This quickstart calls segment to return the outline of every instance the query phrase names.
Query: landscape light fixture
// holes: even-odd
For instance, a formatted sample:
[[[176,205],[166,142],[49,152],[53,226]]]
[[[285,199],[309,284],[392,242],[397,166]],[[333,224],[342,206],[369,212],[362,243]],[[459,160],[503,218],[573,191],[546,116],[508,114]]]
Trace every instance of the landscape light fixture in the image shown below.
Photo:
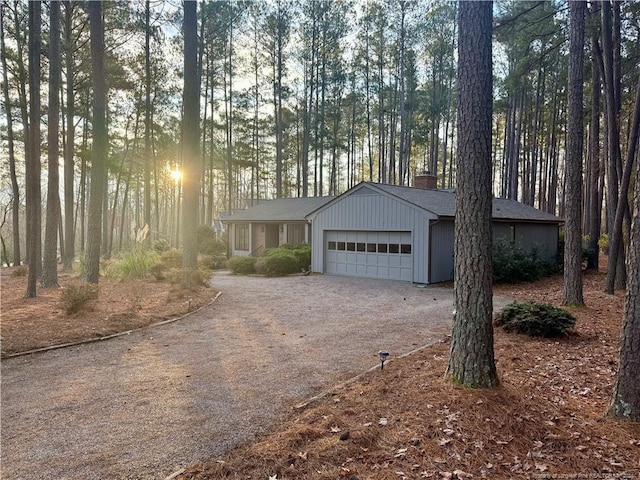
[[[381,370],[385,369],[384,368],[384,364],[387,359],[389,355],[389,352],[382,350],[378,352],[381,363]]]

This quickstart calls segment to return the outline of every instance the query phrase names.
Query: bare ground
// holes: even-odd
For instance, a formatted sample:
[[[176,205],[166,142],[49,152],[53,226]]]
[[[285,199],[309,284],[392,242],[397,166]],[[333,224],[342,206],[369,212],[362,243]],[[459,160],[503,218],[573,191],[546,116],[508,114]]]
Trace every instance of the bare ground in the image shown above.
[[[197,452],[214,451],[209,462],[194,464],[181,475],[182,479],[233,478],[346,478],[350,479],[473,478],[640,478],[640,427],[636,424],[621,424],[604,416],[615,376],[624,295],[609,296],[603,293],[604,271],[585,276],[585,308],[571,308],[579,320],[571,336],[555,340],[533,339],[496,330],[495,349],[502,386],[494,391],[470,390],[450,385],[442,379],[448,353],[447,338],[411,356],[391,361],[383,371],[376,370],[301,410],[274,404],[268,390],[247,396],[249,386],[234,392],[220,388],[215,394],[226,399],[247,400],[247,414],[259,405],[271,405],[273,415],[260,425],[250,413],[233,425],[223,421],[223,427],[205,423],[200,430],[189,423],[174,423],[172,439],[150,453],[153,460],[144,468],[135,468],[136,449],[165,422],[166,408],[155,409],[154,382],[143,381],[149,367],[142,362],[127,372],[127,389],[117,392],[118,403],[87,420],[86,431],[60,429],[53,438],[56,445],[74,443],[68,454],[60,454],[48,464],[41,449],[22,449],[22,475],[12,475],[6,447],[17,438],[25,446],[42,432],[8,427],[15,420],[7,417],[6,386],[7,360],[3,361],[2,456],[3,478],[51,478],[50,463],[84,468],[77,478],[105,478],[100,469],[106,464],[114,468],[108,478],[161,478],[185,465],[179,456],[170,454],[176,445],[186,440],[200,446],[183,458],[197,458]],[[168,289],[152,293],[158,285],[129,285],[100,291],[107,307],[106,313],[99,308],[68,319],[59,314],[55,290],[41,290],[38,301],[22,300],[25,279],[10,279],[2,269],[2,321],[3,353],[111,333],[165,319],[177,305],[176,315],[183,311],[188,299],[170,297]],[[117,452],[90,446],[97,426],[114,426],[113,416],[131,410],[140,417],[123,433],[120,458]],[[496,294],[561,303],[562,278],[556,277],[532,284],[496,287]],[[171,397],[177,406],[207,397],[207,392],[182,373],[158,364],[157,378],[174,380]],[[82,417],[84,412],[77,409],[78,398],[63,388],[38,384],[29,386],[28,395],[56,396],[72,417]],[[55,376],[60,355],[80,356],[87,345],[10,361],[48,364],[45,375]],[[153,342],[153,329],[136,335],[135,348],[124,349],[120,354],[142,358],[145,349],[171,349],[163,340]],[[99,363],[71,380],[90,390],[85,377],[103,373]],[[27,405],[23,414],[37,422],[51,413],[45,405],[40,411]],[[124,310],[111,327],[105,321],[116,305]],[[230,438],[245,433],[245,445],[223,453],[234,445]],[[239,343],[238,356],[250,346],[235,338],[226,338],[226,342]],[[212,354],[209,361],[231,366],[229,359]],[[312,391],[323,391],[322,372]],[[141,323],[129,324],[126,318],[133,312]],[[109,342],[115,345],[133,341],[127,337]],[[375,310],[375,297],[365,297]],[[215,293],[205,290],[205,302]],[[146,474],[155,464],[157,475]],[[157,468],[163,457],[167,467]],[[277,317],[275,308],[268,319]]]
[[[228,478],[239,479],[374,479],[559,478],[640,478],[640,425],[620,423],[605,416],[615,376],[624,294],[612,296],[602,293],[605,273],[586,274],[584,291],[587,308],[569,308],[578,320],[572,335],[558,339],[535,339],[505,332],[499,328],[495,330],[495,352],[501,387],[494,390],[472,390],[453,385],[443,379],[449,346],[446,340],[410,356],[393,361],[382,371],[373,371],[357,382],[335,390],[332,395],[290,415],[288,419],[259,440],[187,469],[179,478],[183,480]],[[559,276],[531,284],[496,287],[496,293],[524,300],[548,301],[560,306],[563,279]]]
[[[41,479],[163,478],[178,468],[219,455],[240,444],[247,443],[287,416],[294,405],[376,364],[378,349],[386,348],[395,356],[443,337],[450,328],[452,301],[450,288],[417,288],[408,283],[320,276],[294,277],[272,279],[215,274],[211,283],[223,294],[214,304],[175,323],[147,329],[106,341],[6,359],[2,361],[2,467],[5,478]]]

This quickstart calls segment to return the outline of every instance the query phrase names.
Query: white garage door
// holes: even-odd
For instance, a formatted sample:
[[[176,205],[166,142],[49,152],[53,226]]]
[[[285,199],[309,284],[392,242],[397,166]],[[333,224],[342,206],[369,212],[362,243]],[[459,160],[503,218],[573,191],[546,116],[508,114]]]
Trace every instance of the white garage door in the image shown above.
[[[325,272],[329,274],[410,281],[414,280],[412,270],[413,265],[411,232],[333,231],[328,231],[325,236]]]

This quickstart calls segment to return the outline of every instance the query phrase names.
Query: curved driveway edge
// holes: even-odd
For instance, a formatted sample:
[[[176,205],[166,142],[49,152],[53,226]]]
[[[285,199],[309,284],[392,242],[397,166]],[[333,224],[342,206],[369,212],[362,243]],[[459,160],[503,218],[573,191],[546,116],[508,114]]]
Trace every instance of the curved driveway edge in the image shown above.
[[[452,307],[452,290],[438,287],[417,288],[409,283],[323,276],[304,276],[279,278],[239,277],[220,272],[213,277],[212,285],[224,293],[213,305],[179,322],[143,330],[106,341],[2,360],[2,391],[1,430],[3,478],[44,479],[163,478],[185,465],[211,458],[265,431],[289,413],[292,406],[377,364],[377,351],[388,350],[393,358],[433,341],[449,332]]]
[[[5,355],[1,358],[11,358],[54,350],[91,343],[99,342],[126,335],[146,329],[160,326],[175,322],[186,318],[212,305],[218,298],[222,292],[218,292],[211,301],[194,310],[178,316],[146,325],[141,327],[100,337],[76,341],[62,344],[58,344]]]

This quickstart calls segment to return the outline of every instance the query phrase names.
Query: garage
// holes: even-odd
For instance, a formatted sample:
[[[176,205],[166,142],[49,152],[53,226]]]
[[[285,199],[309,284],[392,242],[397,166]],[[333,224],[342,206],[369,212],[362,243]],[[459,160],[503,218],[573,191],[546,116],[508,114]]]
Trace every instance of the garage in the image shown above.
[[[311,223],[311,271],[335,275],[399,280],[427,284],[452,280],[454,272],[454,237],[455,191],[428,189],[364,182],[310,212],[305,218]],[[512,200],[494,198],[493,203],[493,238],[503,237],[527,250],[535,249],[554,260],[557,251],[559,218]]]
[[[375,231],[326,231],[325,236],[325,272],[329,274],[361,277],[413,281],[413,261],[411,232]]]

